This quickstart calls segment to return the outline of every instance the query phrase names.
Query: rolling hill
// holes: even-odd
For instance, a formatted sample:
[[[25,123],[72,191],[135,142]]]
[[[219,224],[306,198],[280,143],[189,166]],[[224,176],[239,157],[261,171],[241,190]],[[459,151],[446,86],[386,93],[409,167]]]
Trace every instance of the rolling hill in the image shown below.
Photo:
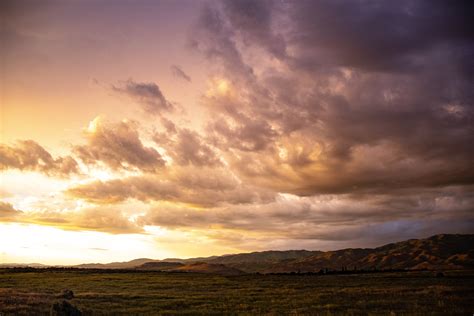
[[[205,273],[210,274],[229,275],[238,275],[246,273],[238,269],[234,268],[221,264],[214,263],[198,262],[193,262],[195,263],[190,263],[169,271],[178,272],[182,272]]]
[[[172,262],[163,261],[159,262],[148,262],[141,265],[135,268],[136,270],[155,271],[180,272],[184,272],[205,273],[209,274],[232,275],[239,275],[245,273],[242,271],[222,264],[201,262],[194,262],[185,264],[178,262]]]
[[[138,270],[161,271],[168,271],[179,268],[185,266],[183,263],[178,262],[158,261],[154,261],[150,262],[147,262],[135,268]]]
[[[348,270],[399,269],[420,269],[439,270],[474,269],[474,235],[442,234],[423,239],[413,239],[389,244],[375,248],[365,248],[345,249],[333,251],[309,251],[305,250],[267,251],[185,259],[179,259],[173,258],[161,260],[142,258],[124,262],[116,262],[105,264],[94,263],[77,265],[72,267],[88,269],[127,269],[193,272],[225,274],[256,273],[318,272],[322,269],[339,270],[343,269]],[[3,267],[26,266],[21,264],[2,264]],[[38,267],[48,267],[38,264],[33,264]]]
[[[295,250],[291,250],[287,251],[269,251],[246,253],[230,255],[226,255],[213,258],[206,260],[201,258],[201,261],[217,264],[221,264],[247,272],[260,272],[265,269],[284,261],[303,259],[315,254],[320,253],[319,251]]]
[[[145,263],[158,261],[160,260],[156,260],[147,258],[138,258],[140,259],[135,259],[130,261],[122,262],[115,262],[103,264],[101,263],[93,263],[81,264],[73,266],[73,267],[77,268],[90,269],[128,269],[137,267]]]
[[[441,269],[446,270],[470,268],[474,268],[474,235],[448,235],[438,235],[425,239],[416,239],[390,244],[373,249],[347,249],[332,251],[318,253],[305,258],[281,262],[262,271],[266,273],[275,272],[317,272],[322,269],[330,269],[334,270],[347,269],[363,269],[367,270],[372,269]]]

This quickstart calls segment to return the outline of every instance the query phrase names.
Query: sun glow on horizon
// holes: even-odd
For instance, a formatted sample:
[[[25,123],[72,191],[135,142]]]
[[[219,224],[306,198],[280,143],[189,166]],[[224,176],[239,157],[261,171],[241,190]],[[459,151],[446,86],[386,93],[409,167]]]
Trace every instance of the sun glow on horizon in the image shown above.
[[[2,234],[2,240],[7,241],[0,244],[0,263],[26,263],[59,264],[77,264],[87,262],[105,263],[111,261],[125,261],[141,257],[162,258],[173,256],[171,252],[160,250],[151,234],[112,234],[94,231],[69,231],[54,227],[31,224],[7,223],[0,223],[0,230]]]

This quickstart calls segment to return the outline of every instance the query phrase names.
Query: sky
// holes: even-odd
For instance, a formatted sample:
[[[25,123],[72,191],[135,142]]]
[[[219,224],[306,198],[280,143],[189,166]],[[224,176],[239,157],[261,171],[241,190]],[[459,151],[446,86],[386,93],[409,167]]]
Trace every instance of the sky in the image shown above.
[[[474,44],[473,3],[469,1],[330,1],[240,0],[200,1],[191,0],[81,1],[1,1],[0,97],[0,262],[63,264],[122,261],[138,258],[195,257],[254,251],[295,249],[330,250],[351,247],[373,247],[410,238],[422,238],[441,233],[474,233]]]

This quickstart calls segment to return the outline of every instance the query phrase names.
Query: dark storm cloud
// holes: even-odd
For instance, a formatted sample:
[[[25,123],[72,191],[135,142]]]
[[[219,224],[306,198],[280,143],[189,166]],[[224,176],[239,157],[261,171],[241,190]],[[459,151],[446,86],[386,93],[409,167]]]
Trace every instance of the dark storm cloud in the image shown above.
[[[102,163],[115,170],[120,169],[138,169],[145,172],[150,172],[158,170],[164,166],[165,162],[159,152],[153,148],[144,146],[139,137],[138,128],[137,123],[132,121],[123,121],[115,124],[102,122],[100,118],[96,118],[90,125],[85,134],[87,141],[86,145],[75,146],[74,151],[79,158],[86,164],[95,164]]]
[[[29,171],[37,171],[49,175],[62,177],[78,173],[79,171],[77,163],[72,157],[68,156],[53,158],[51,154],[36,142],[31,140],[24,140],[22,141],[18,141],[15,145],[11,146],[3,144],[0,144],[0,170],[15,169]]]
[[[474,126],[472,60],[474,51],[472,26],[469,22],[473,6],[464,2],[413,1],[407,2],[341,2],[337,1],[259,2],[236,1],[204,9],[196,39],[196,48],[217,65],[214,70],[230,82],[230,93],[209,96],[203,100],[215,119],[208,123],[208,138],[223,152],[233,171],[245,180],[274,190],[305,195],[361,191],[382,192],[404,188],[417,188],[472,184],[474,179],[471,163],[474,159]],[[277,42],[286,49],[277,54],[270,47]],[[263,45],[266,50],[248,57],[248,52]]]
[[[285,41],[281,35],[276,33],[272,27],[272,11],[276,6],[274,2],[262,0],[263,1],[241,0],[227,0],[223,2],[224,10],[231,23],[237,31],[242,33],[245,40],[261,45],[271,53],[279,58],[286,57],[286,52]]]
[[[474,197],[471,191],[461,187],[452,187],[444,189],[429,189],[415,194],[408,191],[398,191],[398,197],[384,194],[363,196],[341,195],[321,195],[317,197],[295,199],[282,197],[265,205],[240,206],[236,205],[215,208],[204,211],[190,208],[166,206],[153,208],[139,220],[146,225],[156,225],[175,229],[219,227],[223,229],[245,232],[257,232],[294,240],[311,240],[348,241],[352,239],[363,239],[382,238],[387,241],[396,238],[419,236],[427,236],[443,230],[443,223],[448,225],[451,232],[470,232],[474,219],[472,212]]]
[[[205,5],[202,11],[196,27],[193,31],[193,35],[190,41],[190,46],[204,54],[208,58],[218,62],[228,71],[232,72],[236,76],[245,77],[252,74],[252,69],[245,64],[240,53],[232,39],[234,33],[230,26],[219,13],[218,9],[210,5]]]
[[[192,81],[190,76],[185,73],[180,66],[176,65],[172,65],[171,68],[171,72],[172,70],[173,75],[188,82],[190,82]]]
[[[299,1],[290,4],[290,16],[295,23],[289,41],[296,51],[295,61],[304,67],[334,65],[351,66],[366,70],[387,71],[402,71],[430,65],[423,57],[442,46],[446,49],[461,53],[472,48],[474,37],[474,27],[471,20],[474,15],[474,5],[469,1],[448,2],[444,1],[347,1]]]
[[[165,112],[172,111],[174,108],[173,104],[165,98],[159,87],[156,83],[150,82],[136,82],[130,79],[128,81],[121,82],[117,85],[113,85],[112,88],[114,91],[127,96],[141,106],[147,113],[154,114],[158,114]]]

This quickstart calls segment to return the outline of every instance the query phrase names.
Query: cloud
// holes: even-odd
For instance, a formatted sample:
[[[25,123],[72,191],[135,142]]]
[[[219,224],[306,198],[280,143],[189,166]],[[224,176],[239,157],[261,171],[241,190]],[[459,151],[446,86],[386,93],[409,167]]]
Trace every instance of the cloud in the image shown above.
[[[0,220],[2,221],[15,220],[17,216],[21,215],[23,213],[22,212],[14,208],[12,204],[6,202],[0,201]]]
[[[230,23],[238,33],[242,33],[243,40],[260,45],[273,55],[282,58],[286,58],[286,44],[283,37],[277,32],[273,26],[275,19],[275,10],[277,6],[277,2],[273,1],[262,1],[240,0],[237,1],[227,0],[223,2],[223,10],[228,18]]]
[[[213,147],[196,132],[187,128],[177,129],[175,125],[165,121],[166,132],[162,133],[156,133],[154,136],[154,141],[160,146],[164,148],[169,156],[171,156],[175,165],[182,166],[193,165],[198,167],[205,166],[217,166],[221,164],[218,154],[214,147]]]
[[[127,120],[116,123],[107,123],[97,116],[89,125],[84,134],[87,140],[87,145],[74,146],[74,151],[79,158],[86,164],[92,164],[103,163],[114,170],[123,169],[137,169],[146,172],[150,172],[158,170],[164,166],[165,162],[159,152],[153,148],[144,146],[139,137],[137,122]]]
[[[117,172],[115,180],[99,181],[93,178],[72,185],[66,190],[67,201],[89,202],[96,206],[76,211],[15,213],[11,205],[4,205],[4,213],[17,219],[73,229],[99,230],[113,232],[141,232],[144,225],[157,225],[165,229],[248,249],[316,248],[322,245],[363,246],[444,232],[472,232],[474,225],[472,213],[474,176],[474,132],[473,55],[472,5],[466,2],[418,1],[376,2],[231,0],[206,3],[191,34],[190,45],[206,59],[210,76],[207,90],[198,101],[204,123],[198,127],[201,117],[188,120],[175,110],[172,118],[166,116],[178,106],[167,100],[157,84],[127,80],[112,86],[113,91],[129,98],[159,118],[149,131],[135,121],[108,123],[96,118],[85,132],[85,143],[75,146],[73,152],[84,164],[134,172]],[[1,167],[38,171],[53,175],[77,173],[75,160],[69,156],[54,158],[37,144],[26,142],[0,148]],[[170,68],[176,77],[191,83],[191,78],[176,64]],[[147,205],[141,210],[127,204],[141,203]],[[153,137],[146,142],[139,137],[145,133]]]
[[[176,65],[173,65],[170,67],[172,72],[175,77],[182,79],[188,82],[190,82],[192,81],[190,76],[185,73],[180,66]]]
[[[379,244],[395,240],[432,235],[443,231],[471,233],[474,222],[471,207],[474,197],[470,191],[460,187],[452,187],[444,189],[431,189],[416,193],[408,191],[399,191],[397,196],[383,194],[362,196],[358,195],[322,195],[302,198],[295,196],[282,195],[275,200],[264,205],[232,205],[210,209],[205,211],[179,206],[166,205],[152,208],[138,220],[143,225],[156,225],[166,228],[180,230],[200,230],[214,239],[224,241],[231,235],[240,239],[240,243],[249,243],[253,238],[258,237],[260,246],[267,250],[273,239],[286,240],[286,248],[295,248],[310,241],[319,241],[344,244],[350,246],[352,242]]]
[[[242,181],[280,192],[286,192],[304,196],[322,193],[385,192],[406,188],[415,189],[474,184],[474,174],[470,164],[474,160],[472,119],[474,115],[472,88],[474,77],[464,70],[472,68],[471,57],[474,51],[466,13],[472,11],[472,6],[459,7],[439,2],[353,3],[326,1],[301,1],[290,3],[271,1],[254,2],[238,1],[204,8],[198,28],[193,35],[194,47],[208,59],[216,75],[228,81],[226,92],[204,95],[203,102],[210,114],[205,135],[225,158],[230,168]],[[446,19],[447,25],[441,28],[437,22],[439,18]],[[392,20],[389,28],[374,27]]]
[[[24,216],[23,221],[50,226],[56,226],[63,229],[74,230],[88,230],[105,232],[117,234],[144,233],[143,229],[134,222],[129,219],[123,211],[119,208],[104,206],[94,208],[86,208],[76,211],[70,211],[62,212],[56,211],[30,212]]]
[[[272,126],[265,121],[248,117],[243,118],[243,115],[237,119],[220,119],[208,124],[207,129],[209,136],[217,146],[225,148],[233,148],[245,151],[252,152],[261,151],[267,148],[276,135],[276,133]]]
[[[140,225],[154,225],[178,231],[197,232],[223,243],[241,243],[251,248],[316,246],[322,243],[347,246],[423,236],[438,233],[444,230],[470,232],[474,224],[471,211],[474,176],[471,165],[474,159],[472,119],[474,115],[472,88],[474,77],[467,71],[472,65],[473,46],[465,11],[441,2],[353,3],[326,1],[304,1],[292,2],[243,0],[211,3],[204,7],[192,35],[191,46],[208,60],[211,75],[209,91],[202,96],[201,104],[208,115],[203,129],[197,131],[182,127],[168,119],[160,120],[165,132],[155,133],[153,140],[172,160],[160,174],[150,174],[105,181],[94,181],[70,188],[67,193],[72,197],[99,204],[122,203],[130,199],[142,201],[153,206],[138,221]],[[435,22],[441,18],[448,22],[443,29]],[[389,20],[390,27],[379,28]]]
[[[234,35],[232,28],[220,14],[218,8],[208,4],[203,7],[201,14],[196,26],[192,31],[190,42],[190,46],[205,55],[207,58],[217,62],[216,66],[221,65],[228,71],[232,72],[236,76],[240,76],[245,77],[252,74],[252,69],[246,65],[240,52],[232,39]]]
[[[108,249],[103,248],[91,247],[93,248],[89,248],[87,249],[98,251],[108,251]]]
[[[435,50],[444,49],[460,51],[472,49],[473,29],[469,17],[473,12],[473,6],[466,1],[455,4],[438,1],[406,1],[371,3],[356,1],[349,3],[329,1],[301,1],[289,5],[288,12],[290,18],[295,21],[288,39],[292,47],[294,64],[308,68],[332,66],[348,66],[370,71],[385,71],[390,72],[415,71],[421,67],[430,67],[430,61],[424,58]],[[439,24],[440,19],[444,21],[443,25]],[[388,27],[381,28],[380,24]]]
[[[53,158],[52,155],[36,142],[32,140],[22,140],[11,146],[3,144],[0,144],[0,170],[15,169],[29,171],[37,171],[49,175],[63,177],[78,173],[79,171],[77,163],[71,156],[68,156]]]
[[[165,112],[171,112],[174,108],[173,104],[165,98],[159,87],[156,83],[150,82],[136,82],[131,79],[121,82],[117,85],[112,86],[113,91],[125,95],[134,101],[142,107],[144,111],[150,114],[156,115]]]
[[[129,210],[125,212],[119,207],[102,206],[98,207],[89,207],[73,210],[59,210],[21,211],[17,210],[9,203],[0,201],[0,222],[9,222],[30,223],[56,227],[68,230],[82,230],[99,231],[117,234],[142,233],[144,232],[143,228],[130,218],[126,213],[134,213]]]
[[[233,204],[265,203],[272,200],[275,195],[271,192],[247,185],[243,185],[225,170],[221,169],[184,167],[185,168],[176,168],[169,174],[136,176],[106,181],[95,181],[70,188],[66,193],[72,197],[82,199],[92,203],[105,204],[120,203],[130,199],[134,199],[145,202],[158,201],[164,201],[200,207],[213,207],[218,205]]]

